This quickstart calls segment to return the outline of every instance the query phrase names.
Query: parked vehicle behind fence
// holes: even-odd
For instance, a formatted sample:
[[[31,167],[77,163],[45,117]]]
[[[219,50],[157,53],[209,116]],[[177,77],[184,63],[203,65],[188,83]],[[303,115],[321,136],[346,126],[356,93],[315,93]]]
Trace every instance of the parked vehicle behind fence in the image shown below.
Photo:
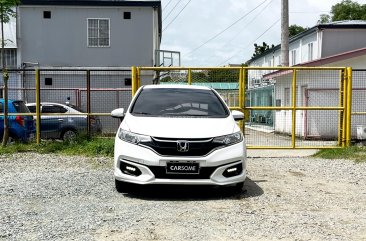
[[[41,112],[41,138],[48,139],[57,139],[68,140],[75,139],[78,134],[85,133],[87,132],[87,114],[83,113],[83,111],[76,106],[68,104],[64,104],[47,102],[42,102],[40,108]],[[98,117],[90,116],[91,129],[91,133],[99,133],[102,131],[102,127],[100,119]],[[32,113],[36,113],[36,103],[28,103],[27,105]],[[43,114],[53,114],[51,115],[42,115]]]
[[[27,142],[33,138],[35,133],[35,128],[33,116],[11,115],[8,118],[9,134],[9,138],[8,142],[11,143],[16,141]],[[8,100],[8,113],[31,113],[27,107],[23,101],[19,100]],[[0,117],[0,135],[1,139],[3,138],[4,128],[4,117],[2,114]],[[0,99],[0,113],[3,114],[4,112],[4,99]]]

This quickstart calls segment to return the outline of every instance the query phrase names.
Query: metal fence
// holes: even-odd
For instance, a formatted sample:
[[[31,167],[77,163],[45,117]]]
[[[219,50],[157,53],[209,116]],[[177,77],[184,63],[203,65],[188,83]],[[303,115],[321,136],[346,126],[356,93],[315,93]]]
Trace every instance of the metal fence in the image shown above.
[[[352,73],[350,68],[338,67],[318,68],[310,67],[235,67],[213,68],[178,68],[141,67],[132,69],[132,92],[135,93],[140,85],[140,75],[153,71],[155,78],[155,83],[164,84],[182,84],[203,85],[216,89],[231,108],[243,111],[246,117],[245,123],[240,123],[246,136],[247,148],[258,149],[289,149],[300,148],[304,149],[313,148],[335,148],[349,145],[351,138],[351,129],[350,125],[351,115],[350,111],[351,99]]]
[[[40,103],[39,118],[36,118],[36,108],[30,115],[37,119],[38,134],[39,138],[56,137],[49,133],[52,128],[59,131],[64,127],[65,118],[78,126],[78,132],[94,133],[93,129],[96,122],[101,123],[101,135],[114,135],[120,121],[110,117],[110,113],[113,109],[121,107],[127,108],[133,95],[139,86],[147,84],[190,84],[207,86],[215,89],[223,98],[230,108],[243,111],[246,118],[245,122],[240,124],[246,136],[248,148],[330,148],[343,147],[350,144],[351,138],[356,139],[361,129],[366,133],[366,105],[364,96],[366,89],[366,70],[353,70],[353,91],[350,91],[352,87],[352,73],[350,68],[259,68],[237,67],[215,68],[174,68],[134,67],[130,69],[52,69],[30,70],[11,70],[9,82],[9,99],[23,100],[27,103]],[[52,103],[73,105],[83,113],[77,114],[46,111],[47,102]],[[0,133],[3,118],[0,112]],[[9,113],[14,117],[20,113]]]
[[[131,100],[131,69],[110,69],[106,70],[94,69],[89,70],[81,69],[44,69],[40,70],[9,70],[9,100],[22,100],[30,106],[31,114],[37,122],[37,128],[39,125],[39,137],[44,138],[61,138],[67,130],[71,130],[77,133],[110,135],[115,134],[117,128],[119,124],[119,120],[110,117],[110,112],[116,108],[127,108]],[[37,120],[36,105],[34,105],[40,102],[39,117]],[[17,113],[10,113],[10,116],[27,116],[27,114]],[[71,113],[65,108],[71,108],[81,112],[75,112]],[[0,125],[3,118],[1,113]],[[0,132],[4,129],[0,126]],[[13,126],[15,129],[16,122]]]

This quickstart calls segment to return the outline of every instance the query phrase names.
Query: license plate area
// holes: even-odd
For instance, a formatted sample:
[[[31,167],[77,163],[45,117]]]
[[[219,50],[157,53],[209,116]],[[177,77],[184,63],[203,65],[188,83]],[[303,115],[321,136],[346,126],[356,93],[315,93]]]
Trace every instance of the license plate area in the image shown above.
[[[177,162],[168,162],[166,168],[166,173],[169,174],[199,174],[199,163],[178,162]]]

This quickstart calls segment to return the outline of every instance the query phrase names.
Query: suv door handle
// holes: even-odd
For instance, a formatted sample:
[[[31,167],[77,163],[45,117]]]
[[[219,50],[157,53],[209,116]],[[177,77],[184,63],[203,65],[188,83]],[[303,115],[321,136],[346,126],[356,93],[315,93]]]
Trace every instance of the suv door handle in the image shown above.
[[[63,119],[58,119],[58,121],[63,122],[65,120]]]

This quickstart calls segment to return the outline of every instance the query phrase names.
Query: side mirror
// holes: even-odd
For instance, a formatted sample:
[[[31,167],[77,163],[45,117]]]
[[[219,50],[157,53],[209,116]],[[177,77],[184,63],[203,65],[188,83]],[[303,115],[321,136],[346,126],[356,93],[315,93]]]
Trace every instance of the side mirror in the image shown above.
[[[235,110],[233,110],[232,113],[232,115],[235,121],[239,121],[244,120],[244,114],[242,112]]]
[[[117,109],[116,109],[111,112],[111,116],[114,118],[118,118],[122,120],[123,120],[124,116],[125,118],[124,108],[119,108]]]

